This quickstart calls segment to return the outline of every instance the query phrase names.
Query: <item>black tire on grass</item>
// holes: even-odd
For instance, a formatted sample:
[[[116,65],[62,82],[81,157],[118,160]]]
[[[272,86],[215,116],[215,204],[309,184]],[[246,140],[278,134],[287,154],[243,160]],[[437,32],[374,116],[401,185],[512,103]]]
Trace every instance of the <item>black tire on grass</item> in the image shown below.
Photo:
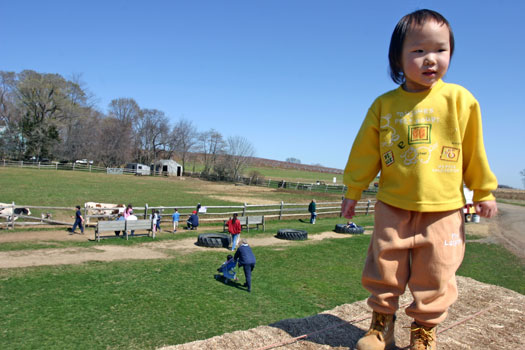
[[[364,229],[362,226],[358,226],[354,228],[348,227],[347,225],[343,224],[336,224],[335,228],[335,232],[340,233],[358,234],[362,234],[364,233]]]
[[[277,233],[276,237],[281,239],[290,240],[306,240],[307,238],[307,231],[302,230],[284,229],[279,229]]]
[[[197,242],[197,245],[205,247],[221,247],[228,248],[230,244],[230,235],[226,234],[199,234]]]

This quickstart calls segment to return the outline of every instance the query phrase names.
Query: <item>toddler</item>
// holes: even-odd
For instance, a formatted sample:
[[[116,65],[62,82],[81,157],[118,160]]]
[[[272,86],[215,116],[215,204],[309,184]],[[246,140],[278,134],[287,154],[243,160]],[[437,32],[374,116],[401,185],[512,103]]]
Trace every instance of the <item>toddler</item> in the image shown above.
[[[367,301],[373,312],[370,329],[355,346],[360,350],[393,349],[395,313],[399,306],[398,299],[408,285],[414,300],[404,312],[414,320],[410,328],[410,350],[436,350],[436,328],[446,317],[448,309],[458,297],[455,274],[464,256],[465,244],[463,221],[461,209],[464,205],[463,184],[474,191],[475,212],[488,219],[497,213],[497,205],[491,192],[497,188],[497,181],[489,167],[483,143],[480,108],[476,99],[462,86],[442,82],[454,50],[454,37],[448,21],[439,13],[429,10],[419,10],[402,17],[391,36],[389,55],[391,77],[400,87],[378,97],[369,109],[352,147],[344,174],[344,182],[348,189],[342,204],[342,215],[349,219],[353,218],[357,200],[380,171],[380,176],[375,213],[375,224],[362,276],[362,284],[372,294]]]

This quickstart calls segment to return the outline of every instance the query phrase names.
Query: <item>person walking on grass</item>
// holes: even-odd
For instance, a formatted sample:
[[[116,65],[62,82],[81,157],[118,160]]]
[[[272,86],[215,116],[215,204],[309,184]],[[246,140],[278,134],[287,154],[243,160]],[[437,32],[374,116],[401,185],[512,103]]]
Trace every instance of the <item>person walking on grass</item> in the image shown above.
[[[238,218],[238,214],[234,213],[232,218],[227,222],[228,230],[231,236],[232,240],[232,246],[231,250],[234,251],[237,245],[237,243],[240,238],[241,228],[241,224]]]
[[[176,233],[177,231],[179,221],[180,217],[180,215],[177,208],[175,208],[174,211],[173,215],[172,213],[173,229],[173,233]]]
[[[74,218],[75,220],[70,233],[69,232],[70,235],[74,234],[77,227],[77,226],[80,228],[81,234],[84,234],[84,219],[81,214],[80,208],[82,208],[78,205],[75,207],[76,209]]]
[[[247,287],[247,292],[251,292],[252,287],[251,280],[251,275],[256,263],[256,259],[251,248],[246,240],[242,238],[240,246],[235,253],[234,258],[238,262],[238,266],[243,268],[246,280],[246,282],[243,286]]]
[[[380,171],[379,188],[376,197],[374,229],[362,275],[362,284],[371,294],[367,301],[373,312],[370,328],[355,346],[359,350],[380,350],[395,347],[394,330],[395,313],[399,306],[399,298],[408,285],[414,301],[404,310],[413,320],[410,329],[410,350],[437,350],[436,327],[446,319],[448,309],[458,297],[455,274],[463,259],[465,248],[465,238],[462,208],[465,204],[462,188],[464,182],[473,192],[476,211],[481,217],[492,218],[497,212],[497,205],[491,192],[497,188],[497,179],[490,169],[483,143],[480,108],[476,99],[463,86],[442,82],[454,50],[454,38],[449,22],[439,13],[429,10],[418,10],[403,17],[398,23],[391,37],[389,56],[391,77],[400,87],[378,97],[371,106],[354,141],[344,173],[343,182],[348,187],[340,213],[350,220],[355,214],[355,207],[363,192]]]
[[[309,211],[311,215],[310,222],[311,224],[315,224],[317,214],[316,209],[316,202],[313,198],[309,205],[308,210]]]

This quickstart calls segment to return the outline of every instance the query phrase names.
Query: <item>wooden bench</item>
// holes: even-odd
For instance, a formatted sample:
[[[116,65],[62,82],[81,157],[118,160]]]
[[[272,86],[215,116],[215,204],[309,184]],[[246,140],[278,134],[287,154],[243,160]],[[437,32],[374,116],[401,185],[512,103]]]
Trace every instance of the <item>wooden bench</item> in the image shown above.
[[[149,237],[149,232],[152,231],[152,220],[121,220],[117,221],[98,221],[95,231],[95,239],[100,242],[100,233],[105,232],[110,232],[121,231],[126,236],[126,240],[128,240],[128,231],[143,230],[147,231]],[[155,238],[155,234],[153,231],[152,237]]]
[[[263,233],[265,230],[265,223],[264,216],[247,216],[245,217],[238,217],[237,219],[240,221],[241,225],[241,229],[244,228],[249,232],[250,228],[250,225],[255,225],[257,230],[258,230],[261,225],[263,229]],[[227,225],[228,220],[224,220],[223,223],[223,232],[228,232]]]

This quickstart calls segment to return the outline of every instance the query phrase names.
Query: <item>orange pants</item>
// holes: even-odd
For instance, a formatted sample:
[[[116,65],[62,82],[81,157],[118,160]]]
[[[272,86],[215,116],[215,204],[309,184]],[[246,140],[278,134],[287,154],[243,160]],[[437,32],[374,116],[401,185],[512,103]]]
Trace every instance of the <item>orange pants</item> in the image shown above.
[[[394,314],[399,306],[398,297],[403,294],[407,285],[412,293],[414,301],[406,310],[407,315],[415,319],[418,324],[429,327],[439,324],[446,318],[448,309],[458,297],[455,274],[463,259],[465,248],[464,224],[461,209],[443,212],[415,212],[394,207],[378,201],[375,207],[375,224],[362,277],[362,284],[371,294],[367,303],[376,312],[387,314]]]

